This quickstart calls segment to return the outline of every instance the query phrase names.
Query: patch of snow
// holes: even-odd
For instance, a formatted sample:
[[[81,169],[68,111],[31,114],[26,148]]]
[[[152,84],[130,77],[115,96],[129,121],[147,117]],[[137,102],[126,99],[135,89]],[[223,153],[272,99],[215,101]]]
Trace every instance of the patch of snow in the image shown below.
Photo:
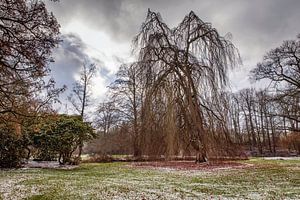
[[[42,168],[59,169],[73,169],[78,167],[78,165],[61,165],[56,161],[30,161],[24,165],[25,170],[27,168]]]
[[[263,157],[263,159],[268,160],[300,160],[300,157]]]

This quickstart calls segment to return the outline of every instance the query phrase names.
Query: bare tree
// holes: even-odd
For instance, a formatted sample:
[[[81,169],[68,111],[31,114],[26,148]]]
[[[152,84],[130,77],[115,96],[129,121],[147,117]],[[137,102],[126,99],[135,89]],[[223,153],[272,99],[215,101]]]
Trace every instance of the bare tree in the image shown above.
[[[258,64],[256,68],[251,71],[251,77],[256,80],[264,79],[268,79],[272,81],[277,87],[279,83],[285,83],[289,86],[288,89],[294,88],[295,92],[299,94],[300,84],[300,36],[299,34],[296,40],[292,40],[284,41],[281,46],[272,50],[266,54],[262,62]],[[279,87],[276,88],[280,89]]]
[[[94,64],[89,64],[86,62],[84,62],[81,69],[80,74],[80,79],[74,84],[72,92],[68,98],[71,103],[76,110],[80,115],[83,121],[85,117],[85,115],[86,107],[90,105],[90,100],[91,90],[90,92],[91,83],[92,79],[95,74],[96,70],[96,65]],[[79,145],[79,149],[78,158],[80,158],[82,152],[83,144],[83,143]]]
[[[71,93],[68,98],[72,105],[80,115],[83,119],[85,117],[85,113],[86,107],[90,105],[91,86],[91,82],[94,75],[95,75],[96,69],[96,65],[94,64],[89,64],[86,62],[84,62],[81,69],[80,74],[80,78],[74,85]]]
[[[139,138],[140,138],[140,120],[139,120],[141,104],[143,93],[143,86],[139,85],[141,76],[139,74],[138,69],[135,65],[137,63],[133,63],[128,65],[122,65],[116,75],[117,79],[110,85],[110,97],[117,105],[121,121],[131,124],[131,137],[133,145],[133,155],[137,157],[141,155],[141,146]]]
[[[251,78],[255,80],[267,79],[271,80],[272,86],[276,89],[277,95],[275,95],[273,100],[280,104],[283,108],[284,107],[288,108],[290,105],[294,105],[291,111],[293,112],[282,112],[276,114],[295,122],[297,127],[300,122],[300,114],[296,111],[299,110],[300,88],[300,33],[295,40],[290,40],[284,41],[281,46],[270,51],[266,54],[262,62],[258,64],[256,68],[251,71]],[[290,101],[293,99],[293,102]],[[275,113],[272,114],[275,115]]]
[[[116,108],[115,103],[116,102],[106,102],[102,103],[98,106],[96,114],[96,118],[95,123],[97,128],[105,135],[106,135],[112,130],[110,129],[117,125],[120,120],[119,110]]]

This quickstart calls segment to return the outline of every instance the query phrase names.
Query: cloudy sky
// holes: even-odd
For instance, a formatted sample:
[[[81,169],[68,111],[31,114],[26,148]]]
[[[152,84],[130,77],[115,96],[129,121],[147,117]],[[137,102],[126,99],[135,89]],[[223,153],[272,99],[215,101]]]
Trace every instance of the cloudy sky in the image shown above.
[[[171,27],[177,26],[185,16],[192,10],[204,21],[209,22],[218,30],[222,36],[230,32],[233,36],[232,41],[239,50],[243,61],[243,66],[230,73],[231,86],[234,91],[249,86],[248,74],[249,70],[253,68],[257,62],[261,61],[264,54],[269,50],[281,44],[282,41],[288,39],[294,39],[300,31],[300,0],[294,0],[174,0],[60,0],[59,4],[47,1],[48,9],[53,12],[61,25],[61,30],[63,41],[58,49],[56,49],[54,54],[55,62],[52,66],[52,76],[55,78],[58,85],[67,85],[69,90],[78,76],[79,69],[84,60],[91,60],[97,64],[98,68],[96,77],[94,78],[93,89],[93,97],[99,101],[105,99],[106,86],[112,81],[114,73],[117,71],[120,64],[130,59],[131,42],[133,38],[138,32],[140,27],[146,16],[148,7],[153,11],[160,12],[165,22]]]

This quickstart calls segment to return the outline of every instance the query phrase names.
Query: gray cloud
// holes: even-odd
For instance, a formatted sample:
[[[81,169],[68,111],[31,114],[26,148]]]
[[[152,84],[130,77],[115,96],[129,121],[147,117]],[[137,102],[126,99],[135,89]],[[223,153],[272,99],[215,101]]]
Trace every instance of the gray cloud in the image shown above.
[[[54,54],[55,63],[51,65],[51,74],[55,79],[58,85],[65,85],[70,86],[74,81],[74,77],[76,73],[78,73],[79,70],[82,63],[87,56],[84,52],[86,48],[85,44],[82,41],[77,35],[73,34],[69,34],[67,35],[63,35],[62,37],[62,41],[57,49],[55,49]]]
[[[56,82],[57,87],[61,87],[66,84],[67,90],[60,98],[63,104],[67,103],[67,98],[75,82],[75,76],[80,73],[80,69],[84,62],[91,63],[95,63],[97,67],[97,74],[99,74],[103,77],[108,77],[109,71],[105,68],[103,63],[100,59],[91,57],[86,53],[88,47],[86,45],[78,35],[72,33],[66,34],[61,37],[62,41],[58,47],[54,51],[53,55],[55,62],[51,64],[51,71],[50,76],[53,77]],[[59,107],[61,105],[56,105]]]
[[[115,37],[128,40],[128,36],[134,35],[137,31],[146,14],[148,8],[161,12],[164,19],[175,26],[190,10],[194,10],[202,19],[210,21],[219,26],[227,32],[235,32],[239,31],[246,32],[251,35],[254,33],[271,33],[285,31],[281,28],[288,27],[293,29],[297,28],[294,23],[296,23],[300,16],[299,11],[300,5],[300,1],[296,0],[263,0],[265,1],[257,0],[248,1],[234,0],[217,0],[213,1],[199,0],[188,0],[184,1],[180,0],[84,0],[63,0],[58,3],[49,3],[50,9],[54,11],[60,22],[64,24],[68,23],[71,19],[81,20],[89,24],[94,28],[103,30]]]
[[[78,74],[82,65],[86,62],[89,63],[95,63],[97,67],[98,71],[103,72],[102,75],[105,76],[109,73],[105,68],[103,61],[98,58],[92,57],[86,53],[88,48],[86,44],[82,40],[79,36],[73,33],[69,33],[61,36],[62,41],[57,49],[54,50],[54,55],[53,55],[55,62],[51,67],[51,75],[57,80],[60,85],[64,84],[68,86],[72,84],[75,80],[74,78],[76,74]]]
[[[244,86],[248,71],[257,64],[261,59],[265,52],[279,45],[285,39],[289,39],[294,38],[300,31],[299,21],[300,17],[300,0],[253,0],[249,1],[245,0],[217,0],[213,1],[201,0],[188,0],[184,1],[180,0],[61,0],[60,3],[47,3],[49,7],[57,17],[63,27],[72,21],[80,20],[92,28],[106,33],[111,38],[121,43],[130,41],[138,31],[145,17],[148,8],[160,12],[164,20],[172,27],[177,26],[186,14],[192,10],[204,21],[212,22],[212,25],[218,29],[222,36],[231,31],[233,38],[233,42],[239,49],[245,65],[242,71],[238,73],[239,77],[237,78]],[[72,52],[77,56],[78,52]],[[234,84],[239,85],[239,83]]]

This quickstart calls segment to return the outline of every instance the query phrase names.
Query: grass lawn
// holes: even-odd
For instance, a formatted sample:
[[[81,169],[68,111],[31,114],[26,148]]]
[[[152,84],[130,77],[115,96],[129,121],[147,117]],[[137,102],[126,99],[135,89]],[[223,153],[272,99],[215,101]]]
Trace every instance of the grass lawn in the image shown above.
[[[165,168],[153,169],[155,168],[138,168],[132,167],[130,163],[81,164],[79,168],[66,170],[60,169],[28,169],[6,170],[0,171],[0,199],[61,199],[65,200],[70,199],[300,199],[300,160],[273,160],[251,159],[246,161],[239,161],[247,164],[245,168],[234,168],[190,171],[172,170]]]

